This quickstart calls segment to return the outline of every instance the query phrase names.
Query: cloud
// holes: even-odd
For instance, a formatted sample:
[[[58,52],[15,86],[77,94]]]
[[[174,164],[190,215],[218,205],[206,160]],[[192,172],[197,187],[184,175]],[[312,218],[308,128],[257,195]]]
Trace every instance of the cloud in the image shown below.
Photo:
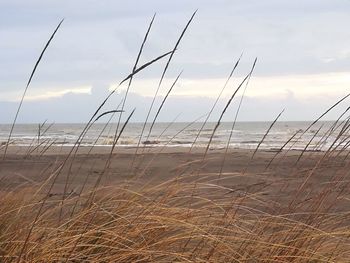
[[[25,101],[36,101],[49,100],[55,98],[61,98],[65,96],[67,94],[91,94],[91,89],[93,89],[89,86],[83,86],[79,87],[69,87],[71,88],[63,87],[47,87],[39,89],[35,89],[34,92],[28,91],[25,97]],[[16,93],[5,93],[1,94],[0,99],[0,100],[5,101],[10,101],[17,102],[21,100],[22,95],[18,92]]]
[[[306,101],[318,97],[326,96],[335,98],[343,96],[349,92],[350,78],[350,72],[336,72],[334,73],[311,74],[279,76],[252,76],[250,83],[246,92],[246,96],[251,97],[265,99],[263,98],[279,99],[292,96],[297,100]],[[180,78],[176,84],[172,91],[172,95],[178,96],[201,97],[205,97],[216,98],[225,84],[227,78],[202,78],[196,79],[184,78]],[[131,90],[143,96],[153,97],[159,81],[156,77],[151,79],[134,79]],[[224,91],[222,97],[229,97],[242,81],[243,77],[233,77]],[[164,96],[172,84],[175,79],[165,78],[158,94]],[[126,89],[126,84],[118,89],[121,91]],[[110,85],[109,90],[115,89],[115,85]]]
[[[130,73],[145,31],[153,13],[158,13],[140,61],[141,64],[171,49],[192,12],[198,8],[198,12],[182,41],[169,68],[161,94],[166,91],[174,77],[183,69],[184,73],[181,80],[174,90],[173,96],[196,103],[193,97],[202,102],[213,99],[221,88],[237,58],[244,51],[243,59],[233,81],[224,96],[228,97],[235,85],[248,71],[254,58],[258,56],[258,64],[247,94],[247,102],[254,100],[259,105],[268,101],[273,109],[279,109],[281,99],[299,106],[316,97],[319,104],[315,109],[324,108],[333,100],[347,92],[350,81],[347,77],[350,67],[348,40],[350,36],[348,25],[350,21],[348,2],[343,0],[328,1],[324,0],[294,1],[266,0],[239,1],[225,0],[211,1],[207,0],[149,1],[68,1],[20,0],[0,1],[0,87],[1,101],[10,101],[20,96],[35,62],[50,34],[62,17],[66,18],[38,68],[28,93],[27,100],[35,100],[48,107],[48,100],[57,108],[67,107],[67,101],[73,97],[88,101],[81,105],[82,112],[88,112],[108,88]],[[164,66],[164,59],[136,76],[132,91],[142,98],[151,96]],[[74,87],[92,87],[91,94],[71,94]],[[74,118],[57,112],[55,118],[69,121]],[[5,111],[7,106],[2,102],[0,110]],[[311,118],[313,114],[303,115],[299,118]],[[249,120],[253,117],[246,115]]]
[[[18,121],[20,123],[37,123],[42,122],[47,119],[51,122],[62,123],[73,123],[86,122],[96,110],[105,97],[106,90],[93,90],[91,94],[84,93],[80,94],[74,93],[67,93],[61,97],[51,97],[50,99],[34,101],[25,101],[21,110]],[[286,110],[281,120],[314,120],[330,106],[336,102],[341,97],[319,97],[312,100],[302,101],[296,99],[293,93],[285,93],[289,95],[282,97],[244,97],[242,107],[238,119],[240,121],[261,121],[272,120],[284,107]],[[193,97],[189,96],[171,95],[165,104],[159,116],[158,121],[165,122],[171,121],[180,114],[180,116],[177,121],[192,121],[207,113],[213,105],[215,98],[202,96]],[[153,97],[144,96],[131,92],[126,103],[124,118],[136,107],[135,115],[132,118],[131,122],[144,122]],[[2,110],[0,117],[0,123],[11,123],[18,104],[14,102],[1,102]],[[126,94],[122,92],[113,96],[101,111],[116,109]],[[235,114],[240,96],[234,99],[224,117],[223,121],[232,121]],[[220,100],[209,121],[216,121],[229,98],[225,97]],[[348,105],[349,101],[348,99],[324,118],[330,120],[337,118]],[[157,96],[150,120],[152,120],[163,98],[162,96]],[[106,121],[108,118],[102,118],[101,122]]]

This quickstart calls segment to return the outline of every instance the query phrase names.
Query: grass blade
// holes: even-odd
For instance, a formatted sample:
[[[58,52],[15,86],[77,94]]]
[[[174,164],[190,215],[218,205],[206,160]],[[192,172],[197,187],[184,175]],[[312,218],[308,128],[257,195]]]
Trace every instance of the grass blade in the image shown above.
[[[42,59],[45,52],[49,46],[56,33],[60,27],[64,20],[65,19],[62,19],[55,29],[54,31],[47,42],[38,59],[35,64],[25,88],[23,93],[18,107],[16,112],[14,120],[12,124],[7,142],[5,146],[5,148],[3,158],[5,158],[7,153],[8,147],[13,131],[15,125],[21,108],[26,94],[29,86],[36,71],[39,64]]]

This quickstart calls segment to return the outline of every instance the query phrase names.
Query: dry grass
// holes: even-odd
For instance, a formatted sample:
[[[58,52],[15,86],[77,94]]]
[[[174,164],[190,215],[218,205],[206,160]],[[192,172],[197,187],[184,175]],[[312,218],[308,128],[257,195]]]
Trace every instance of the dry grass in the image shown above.
[[[56,196],[50,196],[25,245],[25,238],[42,201],[42,194],[34,193],[34,189],[26,188],[13,192],[2,193],[0,210],[0,237],[1,257],[3,262],[11,262],[17,260],[24,245],[22,262],[190,262],[346,262],[350,259],[349,212],[335,212],[329,207],[319,205],[320,201],[326,203],[335,197],[332,193],[326,191],[315,199],[308,197],[311,201],[292,206],[267,202],[263,196],[263,190],[251,193],[236,194],[234,190],[215,184],[215,176],[198,176],[193,175],[176,178],[162,183],[142,187],[130,182],[123,186],[101,187],[95,190],[93,200],[89,191],[79,196],[69,196],[62,205],[61,198]],[[58,214],[63,207],[63,220],[58,221]],[[76,204],[75,213],[71,213]]]
[[[300,185],[293,185],[295,190],[288,200],[269,199],[265,196],[273,188],[281,192],[285,191],[286,183],[273,185],[273,175],[279,171],[269,168],[276,166],[276,161],[283,166],[284,155],[278,159],[276,154],[266,168],[249,175],[271,177],[272,185],[251,185],[253,190],[241,189],[223,183],[235,176],[246,177],[247,168],[234,175],[223,171],[224,161],[218,173],[202,174],[200,168],[186,169],[194,163],[206,165],[208,149],[222,118],[237,92],[251,76],[256,60],[252,69],[229,99],[216,124],[203,156],[180,167],[169,167],[169,170],[178,170],[178,174],[172,178],[142,185],[133,172],[135,156],[131,166],[130,179],[126,183],[103,185],[100,180],[111,171],[109,165],[114,159],[113,151],[132,114],[127,119],[120,131],[116,130],[112,149],[107,159],[103,170],[99,172],[95,183],[81,182],[84,188],[80,193],[68,192],[71,180],[75,175],[72,168],[81,142],[95,120],[109,114],[113,114],[108,123],[119,110],[115,109],[100,113],[106,102],[123,82],[129,80],[128,91],[134,75],[164,57],[169,56],[156,92],[155,99],[171,60],[188,26],[193,18],[193,14],[175,45],[174,49],[139,67],[137,65],[154,18],[152,19],[131,74],[114,89],[101,104],[86,125],[73,148],[55,168],[42,171],[45,180],[18,187],[0,188],[0,262],[7,262],[350,262],[350,213],[347,209],[349,200],[348,160],[349,130],[348,122],[330,131],[339,134],[332,147],[321,156],[313,167],[306,169],[301,163],[310,156],[306,153],[308,144],[301,153],[290,173],[292,177],[301,178]],[[309,191],[310,181],[325,166],[334,171],[329,182]],[[54,194],[53,190],[58,178],[65,178],[64,192]],[[349,96],[348,94],[318,118],[307,130],[329,111]],[[154,118],[153,125],[167,97],[165,97]],[[257,148],[249,162],[260,153]],[[45,142],[44,151],[51,146],[50,142]],[[335,155],[341,162],[330,161]],[[274,123],[273,122],[262,140],[267,136]],[[25,158],[41,146],[32,149]],[[150,115],[153,105],[153,101],[146,118]],[[148,163],[141,176],[152,164]],[[39,125],[38,145],[40,140],[40,129]],[[123,112],[126,95],[122,103]],[[6,154],[8,143],[5,147],[4,158]],[[281,149],[288,145],[295,135]]]

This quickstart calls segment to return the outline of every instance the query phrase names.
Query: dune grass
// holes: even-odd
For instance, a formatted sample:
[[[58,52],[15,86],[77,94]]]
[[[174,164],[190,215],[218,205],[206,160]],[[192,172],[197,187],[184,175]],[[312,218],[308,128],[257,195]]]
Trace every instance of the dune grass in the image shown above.
[[[1,193],[0,218],[0,235],[1,259],[5,262],[19,261],[28,262],[169,262],[175,261],[188,262],[348,262],[350,257],[349,226],[349,211],[336,212],[332,209],[337,206],[335,193],[329,185],[319,193],[308,197],[306,201],[298,196],[292,204],[272,203],[265,200],[263,188],[253,192],[242,192],[238,195],[235,190],[215,181],[218,175],[185,175],[155,184],[141,186],[135,181],[129,181],[127,185],[113,185],[93,188],[78,195],[67,196],[63,204],[59,196],[50,195],[27,240],[25,238],[42,201],[42,194],[32,187],[26,187],[19,190]],[[221,180],[227,180],[231,175],[222,175]],[[61,220],[57,221],[61,210]],[[21,253],[23,258],[17,259]],[[334,182],[342,181],[337,178]]]
[[[325,115],[349,96],[345,96],[321,115],[298,137],[296,132],[267,162],[260,171],[250,171],[255,160],[261,158],[263,154],[259,148],[281,114],[271,124],[255,150],[250,152],[247,164],[239,173],[225,169],[226,157],[233,152],[228,150],[232,134],[220,158],[222,163],[217,172],[208,173],[201,169],[213,159],[209,150],[213,137],[223,117],[239,90],[251,77],[256,62],[226,103],[205,147],[197,159],[169,168],[178,172],[173,177],[151,181],[140,180],[160,155],[165,146],[153,155],[150,162],[140,170],[135,169],[135,160],[148,153],[138,153],[138,146],[126,178],[123,182],[106,184],[101,183],[115,168],[109,166],[119,157],[113,152],[134,112],[128,113],[123,125],[119,131],[127,94],[121,103],[122,107],[101,112],[106,103],[120,85],[128,81],[128,92],[134,76],[164,57],[169,56],[147,116],[149,118],[154,101],[173,56],[186,30],[194,16],[194,12],[173,49],[138,67],[139,60],[154,19],[150,23],[132,71],[102,102],[86,124],[75,144],[63,157],[41,171],[41,181],[35,181],[23,174],[28,183],[6,187],[7,179],[6,174],[0,175],[0,262],[350,262],[350,257],[349,164],[348,157],[349,153],[350,127],[348,119],[340,121],[346,115],[347,109],[317,143],[317,147],[333,134],[337,135],[329,149],[317,154],[316,162],[311,166],[302,165],[313,156],[307,152],[309,143],[293,160],[286,177],[279,181],[274,179],[288,158],[285,148],[294,144]],[[74,169],[82,141],[96,120],[110,116],[100,135],[106,129],[115,114],[119,114],[118,123],[111,150],[105,157],[103,169],[97,171],[93,179],[86,173],[79,192],[69,191],[72,182],[78,176],[85,161],[77,163],[78,168]],[[40,138],[51,126],[44,129],[44,124],[39,125],[37,146],[34,141],[22,159],[40,160],[53,143]],[[266,182],[251,183],[245,187],[231,182],[255,178],[266,177]],[[160,105],[151,125],[148,137],[159,113],[177,80],[178,76]],[[59,178],[63,178],[63,192],[53,191]],[[312,178],[325,176],[329,177],[317,186],[313,185]],[[8,141],[4,149],[4,162],[8,156],[12,127]],[[275,194],[286,192],[289,188],[290,194],[287,200]],[[97,140],[85,156],[87,163]],[[288,180],[298,178],[298,184],[291,184]],[[240,57],[230,75],[229,80],[239,63]],[[146,124],[146,119],[140,137],[140,144]],[[191,123],[180,132],[190,127]],[[232,128],[237,119],[236,114]]]

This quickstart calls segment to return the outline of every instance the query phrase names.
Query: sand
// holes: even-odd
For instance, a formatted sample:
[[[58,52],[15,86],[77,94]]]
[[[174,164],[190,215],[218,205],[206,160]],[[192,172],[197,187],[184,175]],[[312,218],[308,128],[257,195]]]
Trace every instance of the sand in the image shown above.
[[[227,153],[225,163],[221,171],[225,153],[224,149],[210,150],[203,161],[203,155],[204,149],[198,147],[189,154],[189,148],[181,147],[157,147],[140,149],[135,158],[135,148],[117,147],[110,159],[110,147],[96,147],[89,153],[91,147],[81,147],[75,156],[68,158],[63,168],[59,173],[52,192],[53,195],[62,195],[66,184],[66,191],[72,194],[79,194],[82,186],[86,180],[85,190],[95,185],[97,179],[101,176],[101,186],[109,186],[118,185],[131,180],[141,187],[145,185],[156,184],[179,177],[194,177],[202,183],[212,184],[219,184],[227,188],[228,192],[240,194],[251,193],[257,193],[259,197],[277,204],[287,204],[297,193],[306,198],[331,188],[336,189],[338,206],[342,209],[348,208],[350,196],[343,190],[348,184],[346,177],[349,172],[349,163],[344,160],[347,153],[339,153],[335,152],[326,157],[324,152],[306,152],[297,163],[300,151],[279,152],[277,156],[275,151],[260,151],[252,158],[253,151],[232,149]],[[42,149],[35,149],[27,147],[11,146],[5,159],[0,161],[0,191],[7,191],[29,186],[40,187],[45,180],[51,180],[67,157],[71,147],[50,147],[45,153],[41,154]],[[274,155],[274,161],[267,167]],[[302,192],[298,192],[302,185]]]

